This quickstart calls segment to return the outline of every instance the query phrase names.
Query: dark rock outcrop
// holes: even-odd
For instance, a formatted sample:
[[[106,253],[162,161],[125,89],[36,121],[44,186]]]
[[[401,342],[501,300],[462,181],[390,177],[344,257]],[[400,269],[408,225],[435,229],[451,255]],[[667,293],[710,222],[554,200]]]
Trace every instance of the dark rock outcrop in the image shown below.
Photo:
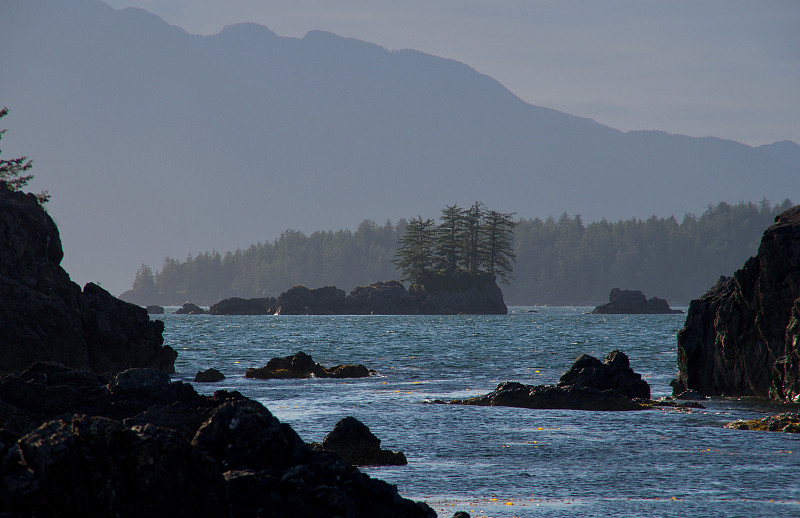
[[[367,377],[371,374],[368,368],[361,364],[349,364],[330,367],[325,367],[313,361],[312,357],[300,351],[292,356],[272,358],[264,367],[247,369],[244,377],[259,379],[277,379],[317,377],[322,378],[352,378]]]
[[[209,307],[208,314],[216,315],[265,315],[272,314],[271,308],[276,302],[276,298],[259,298],[245,299],[237,297],[232,297],[220,301]]]
[[[328,286],[312,289],[299,285],[293,287],[279,295],[271,309],[271,313],[278,315],[319,315],[340,314],[344,313],[346,295],[344,291],[333,286]]]
[[[606,356],[605,362],[601,362],[596,358],[583,354],[577,358],[569,370],[562,376],[558,386],[546,385],[527,385],[515,382],[502,382],[492,393],[463,400],[452,400],[447,403],[454,404],[485,406],[506,406],[535,409],[560,409],[614,411],[643,410],[650,407],[649,401],[633,401],[640,398],[649,399],[650,393],[649,385],[636,373],[630,368],[627,356],[618,351],[613,351]]]
[[[609,295],[609,303],[595,307],[592,314],[678,314],[683,312],[680,310],[674,310],[670,308],[668,302],[664,299],[653,297],[649,299],[640,291],[630,290],[621,290],[618,288],[613,288]]]
[[[419,306],[422,314],[442,314],[446,315],[465,314],[507,314],[508,310],[504,302],[502,292],[496,283],[494,276],[484,274],[477,276],[464,273],[453,277],[433,276],[409,287],[409,292]]]
[[[741,420],[725,424],[725,428],[739,429],[742,430],[775,431],[789,433],[800,433],[800,412],[788,412],[759,419],[749,420]]]
[[[413,284],[409,291],[398,281],[384,281],[354,288],[347,296],[344,291],[333,286],[310,289],[304,286],[295,286],[284,292],[275,299],[243,299],[237,298],[225,299],[210,307],[209,313],[220,315],[238,314],[313,315],[405,315],[428,314],[506,314],[507,310],[502,293],[492,276],[485,275],[477,276],[463,274],[454,278],[441,279],[434,276],[420,284]]]
[[[800,205],[777,216],[774,224],[765,231],[757,255],[751,258],[731,277],[723,277],[702,297],[691,302],[684,327],[678,334],[678,379],[675,384],[676,390],[691,389],[705,395],[741,395],[793,400],[800,399]]]
[[[184,314],[191,315],[204,314],[207,312],[195,304],[187,302],[182,305],[182,307],[175,311],[174,315],[175,314],[181,315]]]
[[[63,254],[59,233],[55,223],[39,204],[34,195],[8,190],[4,183],[0,182],[0,373],[23,369],[36,361],[52,361],[95,372],[112,372],[134,367],[151,367],[170,372],[174,370],[175,351],[163,345],[163,322],[150,320],[145,309],[115,298],[97,285],[90,283],[81,290],[60,266]]]
[[[394,280],[375,283],[354,288],[346,298],[345,305],[345,310],[347,314],[412,315],[421,313],[420,308],[413,297],[399,281]]]
[[[0,378],[0,499],[3,516],[16,517],[120,516],[131,517],[150,515],[232,517],[274,516],[282,518],[395,516],[399,518],[432,518],[436,514],[426,505],[401,498],[393,485],[368,477],[344,461],[326,453],[312,451],[288,425],[279,422],[264,406],[235,392],[218,391],[212,396],[201,396],[188,384],[170,381],[167,375],[147,368],[101,376],[55,364],[37,363],[28,370]]]
[[[381,449],[381,440],[376,437],[365,424],[353,417],[349,416],[338,421],[333,429],[324,439],[321,443],[311,443],[314,449],[335,453],[344,460],[355,466],[396,465],[406,465],[408,462],[403,452],[396,452]]]
[[[166,312],[165,311],[164,307],[156,305],[147,305],[146,308],[145,308],[148,314],[163,314]]]
[[[650,399],[650,388],[648,383],[642,379],[641,375],[631,369],[628,357],[622,352],[616,350],[607,354],[603,362],[589,355],[583,354],[578,357],[568,371],[561,376],[558,387],[576,386],[604,390],[613,390],[631,399],[639,398]]]
[[[198,372],[193,380],[195,382],[210,383],[222,381],[225,377],[218,369],[210,368],[204,371],[198,371]]]

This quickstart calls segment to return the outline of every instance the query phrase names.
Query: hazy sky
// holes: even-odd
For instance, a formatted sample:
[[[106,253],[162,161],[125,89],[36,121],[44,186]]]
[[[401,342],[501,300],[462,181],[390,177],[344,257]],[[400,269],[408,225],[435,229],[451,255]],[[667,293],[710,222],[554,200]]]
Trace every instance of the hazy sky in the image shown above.
[[[694,136],[717,136],[756,145],[787,139],[800,143],[800,1],[796,0],[565,1],[517,0],[407,0],[402,2],[377,0],[105,0],[114,7],[139,6],[194,34],[214,34],[228,24],[256,21],[282,36],[302,37],[308,31],[318,29],[379,44],[390,49],[410,48],[460,61],[496,79],[527,102],[587,117],[620,130],[654,129]]]

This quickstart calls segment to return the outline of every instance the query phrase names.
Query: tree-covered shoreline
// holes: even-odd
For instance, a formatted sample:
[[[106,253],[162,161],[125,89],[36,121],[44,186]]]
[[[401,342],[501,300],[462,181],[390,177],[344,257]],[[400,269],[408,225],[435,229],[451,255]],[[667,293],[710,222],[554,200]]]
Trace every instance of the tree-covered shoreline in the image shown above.
[[[518,219],[514,226],[512,248],[516,256],[513,277],[503,291],[507,304],[594,305],[605,302],[611,288],[636,289],[668,300],[674,305],[682,305],[701,295],[722,275],[731,275],[749,257],[755,255],[763,231],[772,223],[775,216],[793,205],[788,199],[774,206],[764,199],[761,203],[743,202],[733,205],[724,202],[708,206],[701,215],[687,214],[679,221],[676,217],[601,221],[584,224],[581,217],[564,214],[557,218]],[[403,276],[392,263],[400,240],[405,234],[409,221],[387,222],[381,225],[366,219],[356,230],[320,231],[308,235],[289,229],[274,240],[223,254],[213,251],[191,256],[182,261],[167,258],[158,272],[143,264],[137,273],[134,288],[121,297],[140,304],[180,304],[191,301],[201,304],[212,304],[224,298],[236,296],[244,298],[274,296],[297,284],[313,287],[332,285],[349,288],[383,280],[398,279]]]

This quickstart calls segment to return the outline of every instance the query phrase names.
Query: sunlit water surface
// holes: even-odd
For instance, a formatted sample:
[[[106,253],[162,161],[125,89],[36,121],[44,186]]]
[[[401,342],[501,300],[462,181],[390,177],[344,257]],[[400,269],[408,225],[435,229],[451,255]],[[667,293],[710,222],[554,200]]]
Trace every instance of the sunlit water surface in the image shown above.
[[[406,452],[409,466],[364,468],[369,475],[396,484],[403,496],[428,502],[442,517],[463,509],[473,516],[516,517],[613,516],[737,516],[760,517],[800,516],[800,437],[796,435],[723,429],[723,423],[742,418],[754,418],[788,409],[761,402],[715,398],[702,410],[652,410],[637,412],[599,412],[434,405],[431,400],[468,397],[492,391],[499,382],[511,380],[532,384],[554,384],[581,352],[601,358],[616,348],[628,354],[632,367],[648,381],[654,398],[670,395],[669,381],[676,376],[676,334],[683,324],[685,315],[591,315],[585,307],[514,307],[505,316],[257,316],[163,315],[165,343],[179,351],[175,379],[191,382],[197,371],[215,367],[228,377],[220,383],[193,385],[203,394],[224,388],[238,391],[266,405],[281,421],[289,423],[306,441],[321,441],[339,419],[351,415],[364,422],[382,441],[382,447]],[[379,373],[367,379],[250,380],[243,377],[246,368],[263,366],[272,357],[289,355],[302,350],[325,366],[360,362]]]

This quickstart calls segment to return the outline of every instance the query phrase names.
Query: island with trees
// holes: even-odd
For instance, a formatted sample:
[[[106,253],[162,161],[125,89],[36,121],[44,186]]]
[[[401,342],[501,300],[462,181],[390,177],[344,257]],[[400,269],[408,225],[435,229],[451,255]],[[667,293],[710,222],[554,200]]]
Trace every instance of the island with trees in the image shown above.
[[[313,290],[299,284],[287,290],[275,298],[266,297],[246,299],[233,297],[221,300],[208,309],[213,314],[507,314],[502,292],[495,281],[498,277],[506,283],[510,277],[515,256],[512,245],[513,215],[489,210],[479,201],[466,210],[455,204],[444,208],[438,226],[433,219],[423,219],[419,216],[409,221],[392,260],[402,274],[402,278],[410,283],[409,290],[398,280],[376,282],[355,288],[348,294],[334,286],[324,286]]]

